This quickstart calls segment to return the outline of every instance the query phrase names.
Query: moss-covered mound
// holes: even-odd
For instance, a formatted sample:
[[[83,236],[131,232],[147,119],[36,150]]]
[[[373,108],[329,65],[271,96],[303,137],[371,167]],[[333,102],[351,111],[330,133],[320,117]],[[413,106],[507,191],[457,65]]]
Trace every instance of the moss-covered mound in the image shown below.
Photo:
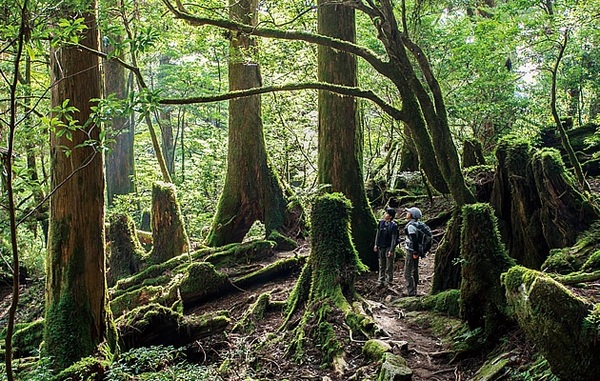
[[[573,381],[588,381],[597,380],[600,373],[600,342],[598,338],[600,323],[598,308],[571,293],[568,289],[545,274],[516,265],[503,275],[503,281],[506,287],[507,300],[512,312],[529,339],[533,341],[551,366],[552,372],[562,379]]]

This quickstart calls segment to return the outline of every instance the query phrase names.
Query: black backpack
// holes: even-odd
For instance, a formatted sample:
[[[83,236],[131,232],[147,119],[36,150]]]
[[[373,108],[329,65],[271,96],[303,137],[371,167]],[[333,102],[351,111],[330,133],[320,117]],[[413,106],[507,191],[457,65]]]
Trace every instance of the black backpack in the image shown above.
[[[428,225],[421,221],[411,222],[417,229],[417,237],[418,245],[417,252],[421,258],[425,257],[426,255],[431,249],[433,242],[433,235],[431,230]]]

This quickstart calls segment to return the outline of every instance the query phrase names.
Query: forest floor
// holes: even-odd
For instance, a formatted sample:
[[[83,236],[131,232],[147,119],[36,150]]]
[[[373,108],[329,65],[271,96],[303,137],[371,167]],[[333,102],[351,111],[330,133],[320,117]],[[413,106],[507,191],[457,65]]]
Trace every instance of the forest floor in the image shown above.
[[[372,271],[359,276],[356,283],[357,292],[366,300],[367,310],[384,333],[381,339],[391,344],[393,352],[407,359],[408,365],[413,371],[412,381],[430,380],[434,381],[457,380],[469,380],[471,376],[485,361],[484,357],[457,362],[452,362],[452,351],[448,351],[443,339],[435,334],[426,318],[419,318],[419,313],[407,312],[395,306],[394,302],[403,297],[404,286],[403,261],[399,259],[395,262],[394,284],[389,288],[377,289],[377,272]],[[219,338],[212,338],[216,341],[208,346],[220,362],[228,359],[239,366],[228,374],[227,380],[245,380],[247,376],[263,380],[349,380],[376,379],[380,364],[366,362],[362,353],[364,340],[348,337],[344,345],[348,370],[342,375],[336,374],[329,368],[320,367],[319,354],[309,353],[301,364],[290,360],[286,355],[286,344],[272,345],[272,335],[282,336],[283,315],[279,311],[265,314],[264,319],[259,322],[255,332],[249,335],[229,334]],[[273,281],[223,297],[190,310],[185,314],[201,314],[211,311],[228,310],[233,322],[237,321],[252,303],[263,293],[270,292],[272,300],[285,301],[295,285],[298,273],[286,278]],[[432,255],[420,261],[419,268],[420,278],[417,298],[429,293],[433,276],[434,258]],[[308,255],[309,247],[305,245],[294,252],[299,255]]]
[[[344,344],[347,366],[344,374],[336,374],[330,368],[322,367],[319,354],[307,352],[301,364],[286,357],[285,333],[280,330],[284,320],[281,311],[267,312],[252,334],[238,334],[227,331],[196,342],[196,348],[191,351],[197,355],[194,361],[206,366],[218,366],[225,363],[232,364],[220,371],[223,380],[269,379],[274,380],[349,380],[376,379],[380,364],[366,361],[362,353],[364,338],[347,337]],[[419,319],[418,314],[407,312],[393,305],[404,292],[403,261],[398,259],[395,264],[395,283],[389,288],[377,289],[377,272],[369,272],[359,276],[356,283],[357,292],[365,299],[368,311],[384,333],[381,339],[391,344],[393,352],[406,358],[413,373],[412,381],[469,380],[471,376],[483,363],[484,359],[462,360],[454,363],[441,337],[436,336],[426,320]],[[198,315],[227,309],[233,325],[261,293],[270,293],[272,300],[285,301],[294,286],[299,274],[292,274],[287,277],[275,280],[227,295],[186,311],[185,315]],[[43,279],[29,280],[22,287],[17,322],[28,322],[42,317],[44,300]],[[431,287],[434,257],[431,255],[421,261],[419,266],[420,278],[417,297],[427,294]],[[10,302],[10,288],[5,284],[0,289],[0,327],[4,327],[7,321]],[[272,260],[291,255],[309,255],[309,246],[305,243],[293,252],[276,254]],[[284,338],[279,341],[272,339],[277,337]]]

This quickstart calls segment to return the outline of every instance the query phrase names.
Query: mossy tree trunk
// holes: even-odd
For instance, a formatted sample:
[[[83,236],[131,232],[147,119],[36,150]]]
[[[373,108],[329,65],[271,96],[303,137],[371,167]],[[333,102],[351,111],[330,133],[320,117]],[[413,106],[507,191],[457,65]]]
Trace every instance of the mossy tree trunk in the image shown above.
[[[177,201],[175,185],[162,182],[157,182],[153,185],[152,194],[152,225],[153,247],[149,257],[149,262],[153,264],[162,263],[189,250],[189,240],[186,231],[179,204]]]
[[[489,204],[473,204],[462,207],[461,258],[463,262],[461,269],[460,300],[460,310],[461,318],[467,322],[471,331],[481,327],[485,342],[489,342],[499,338],[505,331],[509,321],[506,305],[505,293],[500,281],[501,274],[514,265],[514,260],[509,257],[500,237],[497,220],[493,210]]]
[[[377,258],[372,249],[376,230],[376,221],[369,205],[365,191],[362,166],[363,156],[363,131],[358,119],[356,99],[325,91],[319,91],[318,102],[319,125],[318,138],[318,183],[330,185],[329,191],[343,193],[351,200],[353,208],[351,215],[352,237],[362,261],[371,268],[376,268]],[[356,87],[357,69],[356,57],[347,53],[336,51],[328,47],[318,46],[318,81]],[[356,38],[354,9],[330,0],[318,0],[318,30],[320,34],[354,42]]]
[[[302,357],[309,338],[311,344],[319,347],[324,357],[323,363],[332,364],[336,367],[343,363],[344,345],[343,339],[335,334],[339,329],[346,330],[338,325],[343,321],[350,327],[355,335],[360,334],[369,337],[375,332],[375,326],[371,320],[360,314],[352,304],[358,297],[355,290],[355,277],[367,268],[361,263],[350,237],[350,218],[351,204],[341,192],[319,196],[312,207],[311,224],[311,253],[297,283],[288,300],[288,309],[287,324],[291,321],[291,317],[304,305],[305,309],[300,323],[293,332],[293,337],[289,350],[298,358]]]
[[[274,171],[267,155],[262,126],[261,111],[261,97],[258,95],[229,100],[229,118],[228,161],[224,189],[219,201],[216,214],[206,243],[211,246],[220,246],[230,243],[242,241],[254,222],[258,220],[264,223],[267,235],[280,230],[284,233],[289,233],[300,225],[302,214],[299,205],[288,210],[284,187]],[[256,43],[253,37],[243,33],[233,33],[230,44],[229,85],[230,91],[262,86],[259,67],[254,60]],[[257,21],[257,0],[230,0],[230,19],[250,25],[255,25]]]
[[[43,356],[50,358],[54,368],[64,369],[81,358],[92,354],[100,343],[109,339],[114,332],[107,305],[105,269],[104,204],[104,182],[102,153],[91,147],[75,147],[91,139],[98,141],[101,127],[89,121],[93,98],[101,98],[99,62],[97,56],[74,47],[59,47],[51,53],[52,107],[60,107],[66,100],[79,110],[72,115],[84,127],[72,133],[72,140],[58,130],[51,132],[51,184],[55,192],[51,197],[49,239],[47,254],[45,323]],[[86,1],[86,10],[83,14],[67,8],[61,16],[69,19],[83,16],[86,27],[81,43],[98,51],[98,37],[95,13],[96,1]],[[71,151],[69,157],[63,152],[64,146]]]
[[[424,52],[409,39],[405,28],[402,32],[398,26],[394,11],[392,0],[382,0],[377,7],[377,12],[369,13],[379,31],[380,38],[390,58],[391,65],[396,72],[394,76],[389,76],[399,90],[403,103],[403,112],[419,155],[419,161],[432,185],[439,190],[445,182],[450,193],[458,206],[475,202],[475,198],[466,184],[461,169],[457,150],[453,142],[448,123],[445,105],[440,87]],[[434,176],[430,177],[431,174],[425,166],[431,167],[431,163],[436,163],[443,179]],[[417,63],[419,71],[414,69],[412,59]],[[429,146],[434,148],[429,153]],[[426,81],[421,81],[422,76]]]
[[[110,126],[110,135],[114,142],[106,156],[106,188],[108,205],[112,205],[115,196],[131,193],[134,189],[132,178],[134,174],[134,155],[133,151],[134,137],[134,128],[130,118],[123,116],[115,116],[112,120]],[[124,100],[127,96],[126,74],[124,66],[112,60],[104,61],[104,89],[105,97],[112,95],[118,100]],[[117,43],[122,43],[122,35],[109,33],[105,36]],[[103,51],[108,54],[115,54],[115,46],[103,44]],[[111,0],[105,9],[112,9],[117,7],[117,0]],[[118,19],[119,15],[110,13],[106,16],[112,19]]]

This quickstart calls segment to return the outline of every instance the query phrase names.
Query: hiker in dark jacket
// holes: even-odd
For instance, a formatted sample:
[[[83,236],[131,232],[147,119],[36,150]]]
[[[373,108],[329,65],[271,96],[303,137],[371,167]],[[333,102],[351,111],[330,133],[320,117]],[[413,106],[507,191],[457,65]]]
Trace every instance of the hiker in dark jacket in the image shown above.
[[[406,253],[405,260],[405,266],[404,273],[408,296],[417,296],[417,285],[419,280],[418,267],[419,262],[418,243],[418,232],[416,223],[422,216],[420,209],[415,207],[405,209],[405,217],[408,221],[405,227],[405,233],[406,237],[404,247]]]
[[[395,254],[394,253],[398,231],[397,225],[393,220],[395,216],[395,209],[391,208],[386,208],[384,218],[379,221],[375,239],[374,252],[378,252],[378,263],[379,267],[378,278],[378,287],[385,287],[391,285],[393,282],[393,267]]]

